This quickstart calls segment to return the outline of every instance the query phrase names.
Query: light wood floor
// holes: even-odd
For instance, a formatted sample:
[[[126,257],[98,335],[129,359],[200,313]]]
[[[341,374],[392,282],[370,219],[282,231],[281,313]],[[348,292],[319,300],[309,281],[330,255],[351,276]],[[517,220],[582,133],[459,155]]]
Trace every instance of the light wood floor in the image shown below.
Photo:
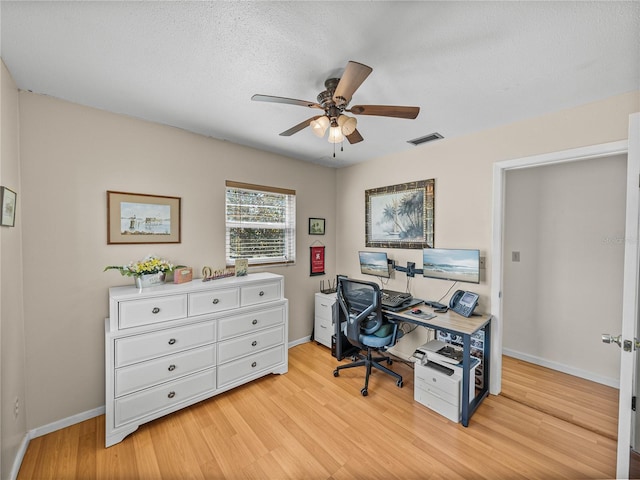
[[[396,362],[392,367],[404,376],[404,388],[397,388],[393,379],[376,370],[371,378],[368,398],[360,395],[363,379],[363,369],[345,369],[337,379],[332,374],[336,362],[325,347],[307,343],[290,349],[290,369],[286,375],[266,377],[145,425],[114,447],[104,449],[104,415],[32,440],[26,453],[19,475],[19,480],[74,479],[252,479],[483,479],[615,478],[616,441],[500,395],[488,397],[472,417],[468,429],[452,422],[413,401],[413,373],[409,366]]]
[[[536,409],[598,433],[613,440],[617,440],[618,396],[620,390],[526,362],[503,355],[502,388],[501,395],[523,403]]]

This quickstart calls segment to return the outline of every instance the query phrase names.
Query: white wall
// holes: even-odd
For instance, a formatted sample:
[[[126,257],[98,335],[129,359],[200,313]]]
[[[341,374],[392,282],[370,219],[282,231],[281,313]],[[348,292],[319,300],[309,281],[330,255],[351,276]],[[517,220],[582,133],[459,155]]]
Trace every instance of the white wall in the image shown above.
[[[626,156],[613,157],[509,171],[506,176],[505,213],[503,309],[504,323],[503,348],[511,355],[615,386],[619,377],[619,350],[601,343],[601,333],[616,333],[620,328],[624,252],[625,200]],[[520,262],[512,262],[511,251],[520,251]]]
[[[455,288],[464,288],[481,294],[479,311],[490,312],[491,245],[492,167],[495,162],[626,139],[628,134],[628,117],[632,113],[640,110],[640,92],[633,92],[575,108],[561,111],[463,137],[440,140],[417,147],[403,155],[382,158],[362,164],[339,170],[338,175],[338,225],[337,243],[340,247],[337,258],[339,273],[362,278],[358,269],[357,251],[365,247],[365,215],[364,192],[368,189],[429,178],[435,178],[435,246],[446,248],[478,248],[488,261],[480,285],[460,284]],[[450,282],[415,277],[410,284],[414,296],[437,300],[451,286]],[[421,262],[419,250],[389,249],[389,255],[402,264],[408,261]],[[389,288],[404,289],[405,275],[397,272],[389,284]],[[438,130],[436,124],[426,131]],[[624,182],[618,188],[624,189]]]
[[[9,478],[16,455],[26,434],[25,395],[25,342],[24,335],[22,267],[22,207],[23,193],[20,182],[18,92],[15,84],[3,62],[0,62],[0,185],[7,187],[17,193],[17,203],[15,227],[0,227],[0,365],[1,369],[0,380],[1,469],[0,478]],[[19,411],[16,417],[14,413],[16,398],[19,402]]]
[[[313,298],[321,279],[335,275],[335,170],[193,134],[180,130],[113,114],[26,92],[20,92],[21,151],[23,190],[21,197],[23,215],[28,418],[27,427],[31,429],[104,405],[104,318],[108,315],[107,289],[111,286],[132,283],[132,279],[120,276],[116,271],[102,272],[105,265],[124,264],[153,252],[177,263],[193,266],[198,273],[204,265],[224,268],[225,235],[224,208],[225,179],[297,190],[297,264],[289,267],[272,267],[268,270],[285,275],[285,294],[290,300],[289,340],[294,341],[310,336],[313,326]],[[106,245],[106,190],[175,196],[182,197],[182,243],[175,245]],[[326,277],[309,277],[309,247],[317,239],[326,245]],[[326,218],[326,235],[321,237],[307,235],[308,217]]]

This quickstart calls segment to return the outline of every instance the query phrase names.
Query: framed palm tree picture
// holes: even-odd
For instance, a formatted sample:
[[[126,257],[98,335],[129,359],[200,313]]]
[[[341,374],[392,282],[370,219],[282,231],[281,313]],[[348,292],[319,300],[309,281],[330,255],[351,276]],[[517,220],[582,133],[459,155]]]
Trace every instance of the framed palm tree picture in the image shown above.
[[[418,249],[434,247],[434,205],[435,179],[429,179],[367,190],[365,192],[365,200],[366,218],[365,223],[367,247]]]

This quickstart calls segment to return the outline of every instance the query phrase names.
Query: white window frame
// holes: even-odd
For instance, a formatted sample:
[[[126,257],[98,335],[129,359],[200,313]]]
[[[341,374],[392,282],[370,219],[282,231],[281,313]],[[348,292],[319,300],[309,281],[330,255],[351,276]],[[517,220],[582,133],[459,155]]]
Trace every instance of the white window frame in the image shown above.
[[[285,242],[283,255],[278,257],[270,256],[237,257],[240,258],[247,258],[250,266],[265,265],[282,265],[295,264],[296,248],[296,194],[295,190],[244,183],[227,180],[225,192],[225,220],[226,224],[225,237],[225,254],[227,266],[234,266],[236,257],[232,257],[231,228],[256,228],[279,229],[285,230]],[[285,216],[285,221],[281,223],[239,221],[235,219],[230,219],[228,215],[228,194],[230,190],[241,190],[249,192],[258,192],[268,194],[282,195],[286,197]]]

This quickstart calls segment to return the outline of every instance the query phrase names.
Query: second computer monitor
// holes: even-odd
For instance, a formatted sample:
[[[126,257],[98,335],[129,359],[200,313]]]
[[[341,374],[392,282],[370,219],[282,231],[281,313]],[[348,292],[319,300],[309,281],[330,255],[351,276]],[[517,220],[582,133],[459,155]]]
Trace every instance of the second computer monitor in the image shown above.
[[[423,276],[431,278],[472,283],[480,283],[480,250],[431,248],[423,250]]]

